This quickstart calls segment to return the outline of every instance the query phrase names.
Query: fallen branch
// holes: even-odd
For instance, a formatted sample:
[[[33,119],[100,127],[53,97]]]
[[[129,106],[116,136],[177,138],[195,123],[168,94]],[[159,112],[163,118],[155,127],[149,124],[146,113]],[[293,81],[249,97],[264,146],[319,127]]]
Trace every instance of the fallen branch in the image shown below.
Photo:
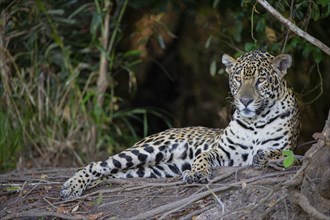
[[[196,201],[202,199],[207,196],[211,194],[208,190],[197,194],[194,194],[188,197],[169,204],[164,205],[156,208],[156,209],[151,210],[133,217],[132,219],[148,219],[152,217],[167,211],[171,212],[167,214],[173,213],[173,210],[178,211]],[[240,184],[229,184],[231,185],[221,187],[214,189],[214,193],[219,192],[227,190],[235,186],[237,186]]]
[[[299,36],[303,38],[320,49],[324,52],[330,56],[330,48],[322,42],[312,36],[306,32],[300,29],[300,28],[290,21],[283,16],[276,10],[265,0],[258,0],[256,1],[260,4],[271,14],[284,25],[292,31]]]
[[[196,193],[190,196],[172,203],[161,206],[138,215],[133,217],[132,219],[148,219],[164,212],[169,212],[165,214],[170,214],[174,213],[174,211],[178,211],[197,201],[206,197],[212,194],[209,190],[201,192],[197,193]],[[225,186],[218,187],[213,189],[213,193],[217,193],[225,191],[232,188],[242,187],[242,184],[251,183],[256,181],[260,179],[263,179],[267,177],[274,177],[276,176],[288,174],[289,171],[285,172],[278,172],[270,174],[262,175],[258,176],[248,179],[229,184]],[[163,217],[163,218],[167,216],[165,215],[161,216]],[[291,171],[292,174],[296,171]],[[236,172],[231,172],[234,173]],[[207,184],[206,187],[208,186]]]
[[[16,213],[10,214],[3,218],[3,220],[11,219],[26,218],[39,218],[50,217],[54,217],[62,219],[75,220],[81,220],[88,219],[88,218],[82,215],[77,215],[75,216],[62,214],[57,212],[49,212],[45,211],[43,212],[25,211],[27,212]]]
[[[311,205],[309,201],[304,195],[300,193],[296,190],[291,190],[290,193],[291,202],[299,206],[308,214],[313,218],[315,219],[324,220],[330,220],[330,217],[325,215],[317,210],[316,208]]]
[[[276,206],[281,202],[286,200],[287,199],[287,195],[284,196],[280,198],[275,201],[274,202],[271,207],[266,210],[260,215],[260,219],[271,219],[270,213],[271,214],[275,209],[276,211]]]
[[[201,209],[198,209],[187,215],[180,218],[179,220],[190,220],[194,217],[192,216],[196,216],[215,207],[215,205],[213,204],[209,204],[211,205],[208,205],[205,207]]]
[[[298,186],[302,183],[305,170],[310,165],[310,161],[313,156],[320,150],[324,147],[325,143],[323,142],[319,143],[321,144],[314,144],[309,151],[307,151],[303,159],[302,160],[302,165],[295,175],[287,181],[282,184],[283,186],[288,188],[290,187],[294,187]],[[330,113],[329,114],[330,116]]]

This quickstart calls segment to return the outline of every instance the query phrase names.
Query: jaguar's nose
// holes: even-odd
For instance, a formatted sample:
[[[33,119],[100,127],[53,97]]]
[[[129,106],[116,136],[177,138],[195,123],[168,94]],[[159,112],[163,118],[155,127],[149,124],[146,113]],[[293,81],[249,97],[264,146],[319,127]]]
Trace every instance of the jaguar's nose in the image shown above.
[[[253,98],[247,97],[242,97],[241,99],[240,97],[240,102],[246,107],[251,103],[253,102]]]

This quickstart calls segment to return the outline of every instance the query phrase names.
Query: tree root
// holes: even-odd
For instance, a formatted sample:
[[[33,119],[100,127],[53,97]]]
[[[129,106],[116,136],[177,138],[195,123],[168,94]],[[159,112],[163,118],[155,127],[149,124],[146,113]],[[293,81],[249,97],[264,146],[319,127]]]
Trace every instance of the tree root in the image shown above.
[[[290,190],[289,193],[289,195],[291,202],[297,205],[305,212],[311,217],[315,219],[322,220],[330,220],[330,216],[327,216],[320,212],[314,207],[311,205],[307,197],[300,193],[299,191],[295,190]]]

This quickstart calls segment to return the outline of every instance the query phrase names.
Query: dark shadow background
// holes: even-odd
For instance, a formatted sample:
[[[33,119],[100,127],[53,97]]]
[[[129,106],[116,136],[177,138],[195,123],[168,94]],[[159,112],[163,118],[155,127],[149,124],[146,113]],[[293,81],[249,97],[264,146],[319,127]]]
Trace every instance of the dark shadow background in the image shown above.
[[[162,20],[176,37],[171,37],[159,29],[151,35],[145,45],[146,55],[143,65],[137,70],[138,82],[137,93],[130,97],[130,107],[141,107],[150,106],[159,108],[169,112],[174,118],[174,126],[179,127],[200,125],[210,127],[225,127],[229,121],[233,108],[230,103],[231,97],[229,93],[227,74],[224,72],[221,57],[224,52],[234,57],[238,50],[244,51],[247,47],[247,42],[253,42],[251,35],[251,7],[243,8],[239,5],[225,1],[216,8],[212,8],[209,2],[197,3],[192,7],[189,3],[179,5],[169,4],[163,15]],[[296,36],[290,32],[286,53],[290,53],[293,58],[293,64],[286,77],[291,87],[295,90],[300,103],[303,129],[301,142],[312,140],[312,133],[322,130],[330,105],[330,98],[328,93],[330,85],[329,65],[330,59],[325,53],[319,66],[323,86],[319,87],[320,79],[313,53],[309,56],[304,55],[307,45],[297,45],[292,42]],[[268,50],[275,55],[280,54],[286,34],[286,29],[280,28],[278,22],[268,15],[263,9],[258,7],[259,13],[254,15],[256,20],[261,19],[266,19],[266,26],[273,27],[278,40],[274,42],[268,42],[266,31],[255,31],[254,36],[257,40],[256,47]],[[316,22],[310,19],[307,32],[329,45],[330,30],[326,27],[330,20],[327,18]],[[150,116],[150,134],[167,129],[163,120]],[[235,37],[230,36],[231,29],[239,28],[239,21],[242,26],[239,41],[235,41]],[[211,76],[210,71],[210,63],[214,60],[216,61],[218,74]],[[158,34],[163,36],[166,47],[162,49],[157,39]],[[133,15],[136,9],[130,9],[128,20],[137,20]],[[146,9],[138,9],[140,17],[151,12]],[[204,47],[210,36],[214,36],[209,47]],[[126,30],[130,30],[135,27],[129,25]],[[131,48],[137,42],[131,41]],[[274,49],[273,45],[281,46]],[[299,152],[306,151],[302,148]]]

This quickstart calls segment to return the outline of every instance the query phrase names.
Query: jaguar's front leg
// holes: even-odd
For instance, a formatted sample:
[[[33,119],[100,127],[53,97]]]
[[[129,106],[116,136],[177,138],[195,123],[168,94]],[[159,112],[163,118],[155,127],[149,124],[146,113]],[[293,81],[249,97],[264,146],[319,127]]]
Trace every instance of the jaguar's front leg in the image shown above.
[[[215,159],[217,158],[215,157],[219,156],[217,150],[213,149],[210,151],[201,153],[194,159],[191,170],[185,170],[182,175],[183,176],[183,180],[188,183],[199,182],[208,182],[209,178],[210,180],[212,176],[212,168],[220,164],[214,161],[220,161]]]
[[[283,157],[283,154],[281,149],[277,149],[267,150],[259,149],[255,155],[253,157],[252,166],[256,169],[261,169],[265,168],[270,160],[272,160],[279,159]]]

